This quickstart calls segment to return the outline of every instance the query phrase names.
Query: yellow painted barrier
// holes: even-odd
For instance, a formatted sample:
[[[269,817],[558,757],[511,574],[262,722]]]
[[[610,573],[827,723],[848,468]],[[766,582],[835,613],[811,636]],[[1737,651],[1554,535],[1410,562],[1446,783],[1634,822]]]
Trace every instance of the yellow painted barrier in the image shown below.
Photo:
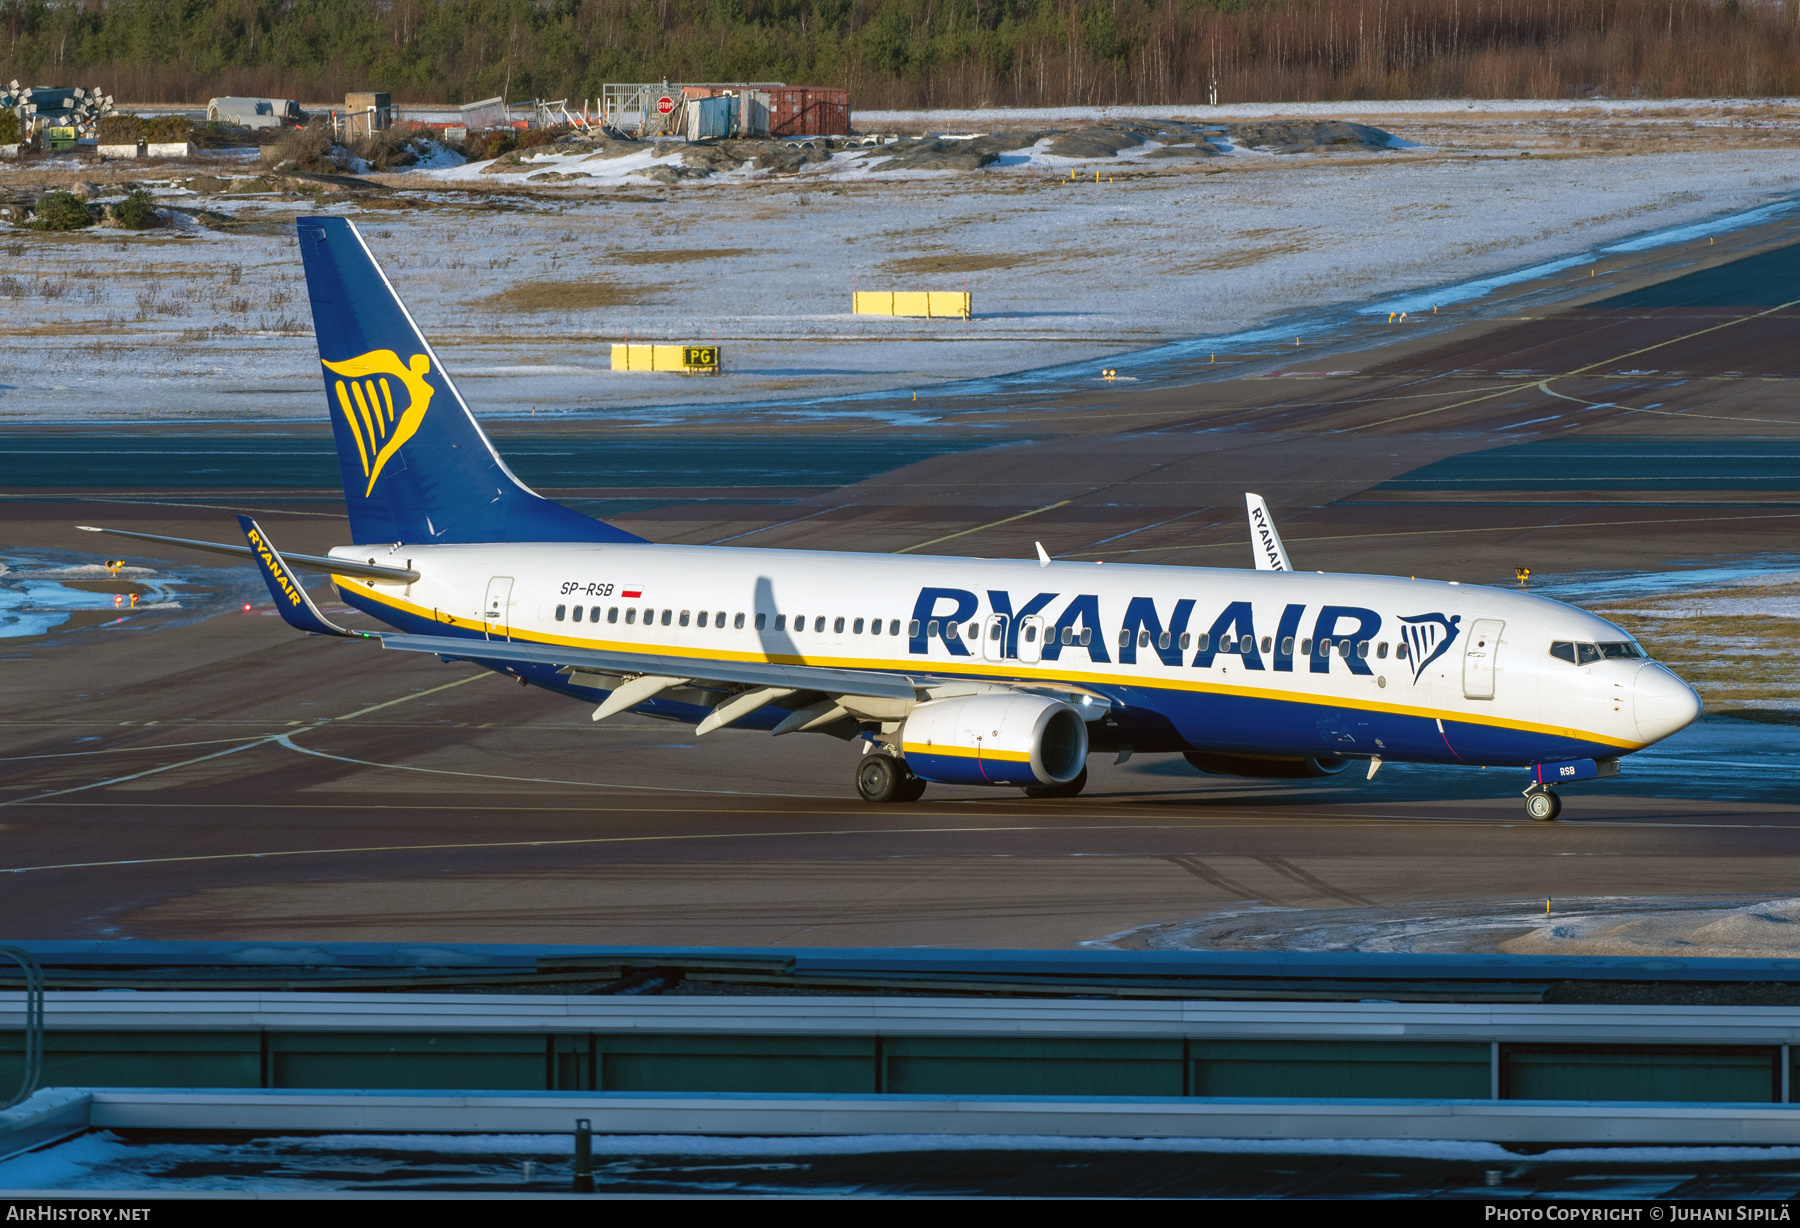
[[[967,292],[867,292],[857,291],[852,294],[854,314],[868,314],[931,318],[971,318],[971,295]]]
[[[715,345],[686,346],[682,345],[620,343],[611,346],[611,369],[615,371],[649,371],[718,374],[722,369],[720,348]]]

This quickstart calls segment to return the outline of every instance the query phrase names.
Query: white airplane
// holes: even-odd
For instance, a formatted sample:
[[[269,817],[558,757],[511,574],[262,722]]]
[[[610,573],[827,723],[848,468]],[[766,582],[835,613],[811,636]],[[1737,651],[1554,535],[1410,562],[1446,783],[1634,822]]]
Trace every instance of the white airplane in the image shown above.
[[[823,734],[859,744],[855,786],[868,802],[914,801],[929,782],[1020,787],[1037,798],[1080,794],[1090,753],[1175,753],[1203,772],[1266,777],[1321,776],[1364,760],[1370,778],[1385,761],[1529,768],[1528,814],[1547,821],[1561,810],[1554,785],[1616,774],[1619,758],[1674,734],[1699,716],[1698,695],[1618,626],[1568,605],[1521,591],[1404,578],[1293,571],[1264,501],[1247,496],[1257,570],[1062,562],[989,559],[655,544],[551,502],[521,484],[498,455],[350,221],[303,217],[297,224],[353,539],[322,557],[280,554],[247,516],[245,547],[95,529],[255,558],[283,617],[297,629],[468,661],[589,704],[595,721],[626,711],[691,723],[702,736],[722,728]],[[293,568],[329,572],[344,601],[396,630],[353,634],[324,618],[301,586]]]

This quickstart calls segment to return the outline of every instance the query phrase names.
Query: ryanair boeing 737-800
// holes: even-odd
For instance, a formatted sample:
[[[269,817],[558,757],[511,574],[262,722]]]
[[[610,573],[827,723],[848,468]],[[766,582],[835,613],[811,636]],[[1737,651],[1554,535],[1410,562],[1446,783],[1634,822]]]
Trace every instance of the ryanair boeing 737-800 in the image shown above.
[[[1180,753],[1201,771],[1250,776],[1314,776],[1386,761],[1530,768],[1527,812],[1553,819],[1560,807],[1553,785],[1617,773],[1619,758],[1676,733],[1699,715],[1698,696],[1618,626],[1565,604],[1519,591],[1412,579],[1293,571],[1262,500],[1248,498],[1256,570],[1056,562],[933,557],[655,544],[543,498],[523,485],[496,452],[354,226],[341,218],[301,218],[298,230],[353,542],[322,557],[285,555],[245,516],[246,547],[126,534],[254,558],[283,617],[297,629],[408,650],[465,660],[594,706],[595,721],[627,711],[720,729],[821,733],[861,744],[854,782],[868,802],[912,801],[929,782],[1020,787],[1036,797],[1079,794],[1090,753]],[[345,601],[395,631],[351,633],[326,620],[301,586],[295,567],[329,573]]]

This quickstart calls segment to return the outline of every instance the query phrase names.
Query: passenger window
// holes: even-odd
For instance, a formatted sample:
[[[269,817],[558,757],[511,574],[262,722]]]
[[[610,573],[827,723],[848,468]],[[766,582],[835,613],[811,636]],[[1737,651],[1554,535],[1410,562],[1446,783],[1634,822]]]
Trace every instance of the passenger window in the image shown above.
[[[708,611],[700,611],[697,616],[697,626],[704,629],[708,624]]]
[[[1037,634],[1038,628],[1033,624],[1028,624],[1025,629],[1024,638],[1027,643],[1035,643],[1037,639]]]
[[[1362,641],[1357,644],[1357,655],[1359,659],[1365,659],[1369,656],[1371,645],[1371,641]]]
[[[1290,636],[1282,638],[1280,649],[1280,655],[1292,657],[1294,649],[1294,638]]]
[[[754,628],[759,631],[766,628],[767,615],[763,612],[756,612],[754,620]],[[740,614],[739,619],[740,628],[742,624],[742,617]]]
[[[1302,639],[1300,646],[1300,655],[1305,656],[1312,654],[1313,644],[1311,638]]]
[[[673,609],[663,609],[661,616],[661,625],[666,626],[671,625]],[[682,611],[682,625],[687,625],[687,611]]]
[[[1146,630],[1140,630],[1139,637],[1139,648],[1148,648],[1150,643],[1150,633]]]
[[[915,619],[910,621],[908,625],[909,629],[908,632],[909,636],[914,637],[918,636],[920,628],[919,620]]]
[[[833,627],[834,633],[839,634],[843,634],[845,627],[845,619],[841,616],[836,618]]]
[[[1197,652],[1205,652],[1209,649],[1211,641],[1210,637],[1210,633],[1202,633],[1197,637],[1196,648]]]
[[[726,615],[726,611],[717,611],[714,617],[714,624],[715,628],[723,629],[725,625]]]
[[[1338,640],[1338,651],[1340,658],[1346,659],[1350,656],[1352,649],[1352,641],[1348,639]]]
[[[618,623],[619,607],[609,607],[607,613],[607,619],[608,623]]]
[[[740,612],[735,615],[733,623],[734,629],[743,629],[745,625],[745,617],[744,613]],[[758,627],[760,628],[762,621],[760,614],[757,620]]]
[[[1267,653],[1271,651],[1272,643],[1272,638],[1266,636],[1262,638],[1261,649],[1262,653]]]
[[[564,621],[566,614],[566,605],[558,605],[555,609],[554,616],[556,621]]]
[[[590,608],[589,613],[589,622],[598,623],[601,618],[601,607],[595,606]]]
[[[824,616],[817,616],[814,622],[814,633],[824,633],[826,620]]]
[[[1091,629],[1085,628],[1080,632],[1079,642],[1082,646],[1086,646],[1090,644],[1092,635]]]
[[[637,612],[636,608],[627,608],[625,621],[629,625],[636,623]]]
[[[938,638],[940,625],[937,620],[931,620],[926,625],[925,633],[927,638]],[[915,619],[914,626],[918,625]]]
[[[583,607],[575,606],[571,613],[571,620],[578,623],[582,621],[584,612]]]
[[[1159,636],[1157,645],[1160,650],[1165,650],[1169,648],[1171,643],[1171,633],[1164,632]]]
[[[1578,666],[1595,663],[1602,659],[1599,648],[1596,644],[1582,643],[1576,644]]]
[[[1388,655],[1389,645],[1386,641],[1378,643],[1376,655],[1378,659],[1385,659]]]
[[[1396,644],[1395,651],[1395,658],[1399,661],[1407,661],[1411,654],[1410,646],[1407,642],[1401,641]]]
[[[775,625],[775,630],[780,631],[786,630],[786,626],[787,616],[783,615],[777,615]]]
[[[953,622],[949,622],[945,624],[943,629],[944,637],[947,641],[955,641],[959,639],[960,625]]]
[[[1118,647],[1123,648],[1128,647],[1131,642],[1131,631],[1127,628],[1122,628],[1119,634],[1118,641]]]
[[[882,620],[878,618],[870,621],[869,629],[871,634],[877,636],[882,635]]]
[[[990,630],[988,637],[990,641],[998,642],[1002,637],[1003,626],[1001,622],[996,621]]]
[[[1179,645],[1180,649],[1185,650],[1189,648],[1192,640],[1191,634],[1185,632],[1180,636]]]
[[[860,635],[864,630],[865,620],[861,618],[856,618],[852,625],[852,633]]]
[[[1061,643],[1065,645],[1073,644],[1074,634],[1072,627],[1063,627],[1061,630]]]

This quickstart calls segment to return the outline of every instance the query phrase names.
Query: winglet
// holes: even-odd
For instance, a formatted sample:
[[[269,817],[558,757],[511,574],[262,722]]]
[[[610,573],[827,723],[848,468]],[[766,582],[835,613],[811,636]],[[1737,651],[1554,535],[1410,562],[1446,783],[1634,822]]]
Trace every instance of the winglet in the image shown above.
[[[249,544],[252,556],[258,564],[279,613],[290,626],[305,632],[343,637],[355,637],[358,633],[347,631],[330,622],[318,610],[287,563],[275,549],[252,517],[240,514],[237,518]]]
[[[1283,544],[1275,527],[1266,503],[1260,495],[1247,492],[1245,496],[1256,568],[1260,570],[1291,571],[1291,566]]]
[[[1040,567],[1049,566],[1052,560],[1040,542],[1035,542],[1036,549]]]

